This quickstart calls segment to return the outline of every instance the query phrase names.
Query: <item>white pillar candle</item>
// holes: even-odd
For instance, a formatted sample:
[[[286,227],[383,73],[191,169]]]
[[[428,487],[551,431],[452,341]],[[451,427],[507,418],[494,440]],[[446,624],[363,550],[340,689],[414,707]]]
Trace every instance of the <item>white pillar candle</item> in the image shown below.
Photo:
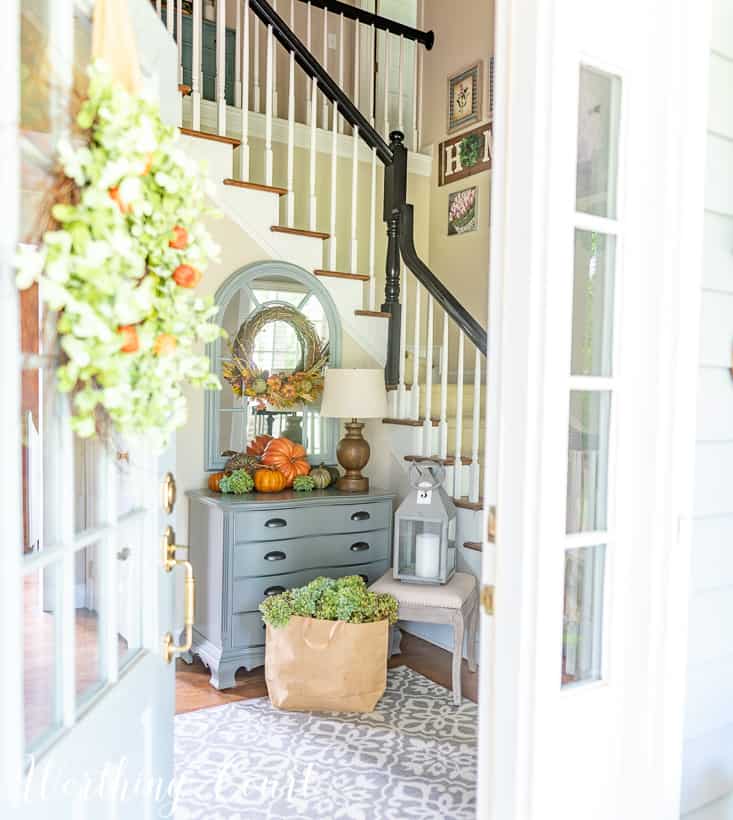
[[[416,536],[416,568],[415,573],[417,577],[426,578],[438,578],[440,570],[440,539],[438,535],[434,533],[421,533]]]

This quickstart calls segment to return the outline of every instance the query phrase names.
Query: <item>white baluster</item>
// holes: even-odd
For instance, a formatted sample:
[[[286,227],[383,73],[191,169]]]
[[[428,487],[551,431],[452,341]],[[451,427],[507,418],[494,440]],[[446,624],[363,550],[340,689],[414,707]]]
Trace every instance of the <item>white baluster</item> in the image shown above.
[[[329,264],[330,270],[336,270],[337,259],[336,254],[337,247],[336,232],[337,206],[337,164],[338,158],[337,154],[338,134],[338,105],[334,102],[333,107],[332,138],[331,155],[331,203],[330,226],[329,255]]]
[[[265,184],[269,186],[273,185],[273,160],[272,137],[273,102],[273,56],[274,38],[272,25],[268,25],[267,30],[266,53],[266,87],[265,110]]]
[[[157,14],[159,18],[161,17],[162,1],[163,0],[156,0],[156,6]]]
[[[448,379],[449,357],[448,353],[449,343],[449,318],[447,312],[443,312],[443,334],[441,354],[441,387],[440,410],[440,423],[439,428],[440,454],[441,458],[446,458],[448,454],[448,431],[447,414],[448,392]]]
[[[288,107],[288,138],[287,181],[288,192],[286,199],[286,223],[288,227],[294,227],[295,194],[294,189],[294,152],[295,130],[295,55],[292,50],[289,54],[289,84]]]
[[[434,298],[427,292],[427,317],[426,340],[426,364],[425,387],[425,417],[423,425],[423,455],[430,456],[433,452],[432,397],[433,371],[434,323]]]
[[[419,108],[421,105],[421,98],[419,88],[419,62],[421,51],[420,45],[415,40],[413,43],[413,98],[412,121],[412,142],[411,147],[414,152],[419,151]]]
[[[338,82],[339,86],[343,91],[344,85],[344,30],[345,18],[342,12],[339,17],[339,61]],[[340,134],[343,133],[343,121],[340,119],[338,128]]]
[[[312,52],[312,7],[311,2],[307,2],[306,7],[306,45],[308,50]],[[307,102],[307,117],[306,121],[309,126],[311,124],[313,108],[312,101],[310,97]]]
[[[234,90],[234,104],[241,106],[242,96],[242,65],[241,61],[242,53],[242,4],[241,0],[235,0],[236,7],[235,40],[235,58],[234,63],[235,67]]]
[[[456,384],[456,412],[454,456],[455,460],[453,496],[460,498],[463,494],[462,443],[463,409],[464,356],[465,341],[463,332],[459,330],[458,353]]]
[[[352,176],[352,206],[351,239],[350,270],[354,273],[358,272],[358,188],[359,166],[359,127],[353,126],[353,135]],[[360,60],[359,24],[356,20],[354,26],[354,92],[353,99],[355,106],[359,109],[359,82]],[[343,22],[343,14],[341,17]]]
[[[252,75],[253,73],[253,87],[252,92],[253,110],[257,113],[261,113],[261,98],[260,75],[260,29],[256,15],[252,14],[252,18],[253,66]]]
[[[226,135],[226,7],[225,0],[217,0],[216,13],[216,87],[217,109],[217,127],[219,135]]]
[[[182,0],[177,0],[176,19],[176,29],[178,54],[179,74],[179,83],[183,84],[183,58],[182,54],[183,50],[183,34],[182,36],[183,21]]]
[[[421,135],[423,131],[423,92],[424,70],[424,49],[416,45],[416,67],[418,82],[417,80],[415,103],[416,114],[415,119],[416,137],[414,149],[415,151],[419,150]]]
[[[273,115],[276,119],[279,115],[278,94],[278,89],[277,76],[278,72],[277,59],[278,54],[277,50],[273,50],[272,61],[272,105]],[[273,11],[277,12],[277,0],[272,0]]]
[[[311,109],[312,113],[310,125],[310,172],[309,181],[310,185],[309,206],[309,227],[311,231],[316,231],[317,215],[316,182],[316,169],[317,157],[316,143],[317,129],[317,99],[318,89],[316,77],[312,78],[311,93]]]
[[[174,26],[175,0],[167,0],[166,7],[166,27],[169,33],[173,34]]]
[[[374,127],[376,122],[375,115],[375,66],[374,61],[376,60],[375,51],[376,38],[377,36],[375,26],[370,26],[370,47],[369,52],[372,56],[372,68],[369,79],[369,110],[370,124]]]
[[[389,140],[390,125],[389,120],[389,70],[390,48],[390,37],[389,32],[385,31],[384,36],[383,76],[383,133],[385,140]]]
[[[475,353],[474,378],[474,387],[472,412],[472,453],[470,471],[469,500],[473,503],[478,502],[480,493],[480,484],[481,474],[479,462],[479,454],[481,423],[480,407],[481,403],[481,353],[477,347]]]
[[[370,219],[369,236],[369,309],[373,311],[376,310],[376,219],[377,197],[377,157],[376,148],[372,149],[371,170],[371,185],[369,219]]]
[[[250,148],[248,139],[249,135],[249,88],[250,66],[250,9],[248,0],[244,0],[243,32],[241,62],[242,66],[241,133],[241,144],[239,150],[239,178],[244,181],[248,181],[250,176]]]
[[[407,332],[408,290],[408,271],[405,265],[400,261],[402,274],[401,277],[401,314],[400,333],[399,352],[398,385],[397,418],[406,418],[407,414],[407,396],[405,386],[405,375],[406,363],[405,356]]]
[[[322,57],[322,64],[324,69],[328,72],[328,12],[324,7],[323,12],[323,19],[322,36],[323,40]],[[328,129],[329,125],[328,108],[328,101],[324,94],[323,96],[322,105],[322,121],[324,129]]]
[[[420,414],[420,388],[419,379],[420,335],[421,289],[418,281],[415,279],[415,299],[414,316],[413,339],[413,360],[412,387],[411,391],[412,395],[412,417],[419,420]]]
[[[200,130],[201,99],[202,87],[202,0],[193,0],[192,63],[192,130]]]
[[[399,65],[398,88],[398,124],[400,132],[404,133],[404,105],[403,96],[404,84],[403,80],[404,74],[405,50],[405,43],[404,36],[400,34],[399,45]]]

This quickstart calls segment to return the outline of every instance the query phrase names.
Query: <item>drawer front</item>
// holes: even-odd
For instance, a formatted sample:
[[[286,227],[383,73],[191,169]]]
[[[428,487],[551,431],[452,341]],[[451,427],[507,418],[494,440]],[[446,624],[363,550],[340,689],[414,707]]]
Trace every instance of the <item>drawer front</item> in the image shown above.
[[[321,576],[337,578],[349,575],[362,574],[369,585],[384,573],[389,565],[389,561],[384,559],[375,563],[333,568],[316,568],[274,576],[241,579],[234,582],[232,605],[232,610],[235,614],[250,612],[257,609],[260,604],[267,596],[282,593],[288,589],[300,587]]]
[[[238,599],[244,605],[257,607],[264,596],[265,591],[277,585],[286,588],[300,586],[319,576],[342,577],[346,575],[361,574],[369,585],[373,583],[386,572],[390,564],[386,559],[377,563],[335,568],[323,568],[280,576],[276,578],[250,579],[235,583],[235,606]],[[232,615],[232,647],[243,647],[264,645],[265,639],[265,631],[260,612],[248,611]]]
[[[234,543],[256,542],[267,540],[277,540],[322,534],[347,533],[389,528],[392,514],[392,505],[390,501],[381,501],[361,504],[323,505],[308,507],[261,510],[234,513]]]
[[[282,574],[312,568],[368,563],[387,558],[390,550],[388,529],[379,531],[309,537],[259,543],[238,544],[234,547],[233,568],[233,578],[239,578]]]

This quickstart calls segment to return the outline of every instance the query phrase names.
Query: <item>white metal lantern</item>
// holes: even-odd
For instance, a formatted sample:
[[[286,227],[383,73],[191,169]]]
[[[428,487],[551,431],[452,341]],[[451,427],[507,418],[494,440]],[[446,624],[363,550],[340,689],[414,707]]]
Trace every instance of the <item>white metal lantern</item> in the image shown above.
[[[456,550],[455,545],[456,521],[456,507],[442,486],[445,476],[445,468],[435,461],[412,462],[408,476],[411,488],[407,496],[396,512],[394,534],[393,577],[405,582],[431,584],[443,584],[451,579],[455,571]]]

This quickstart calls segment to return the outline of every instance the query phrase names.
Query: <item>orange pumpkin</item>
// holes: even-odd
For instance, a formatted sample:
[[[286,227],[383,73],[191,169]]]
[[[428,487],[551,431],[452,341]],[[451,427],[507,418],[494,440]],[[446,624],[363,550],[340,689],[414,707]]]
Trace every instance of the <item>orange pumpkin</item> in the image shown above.
[[[217,472],[209,475],[208,482],[208,488],[213,492],[220,492],[220,483],[225,474],[224,472]]]
[[[269,435],[264,434],[260,435],[257,435],[249,444],[246,449],[246,454],[258,457],[262,456],[269,442],[274,438]]]
[[[286,485],[286,480],[284,475],[276,469],[266,468],[260,468],[255,471],[254,478],[254,487],[257,492],[270,493],[274,493],[282,491]]]
[[[301,446],[284,437],[280,437],[269,442],[262,457],[262,464],[278,469],[285,477],[287,487],[291,487],[296,477],[309,474],[311,468],[306,457],[306,450]]]

